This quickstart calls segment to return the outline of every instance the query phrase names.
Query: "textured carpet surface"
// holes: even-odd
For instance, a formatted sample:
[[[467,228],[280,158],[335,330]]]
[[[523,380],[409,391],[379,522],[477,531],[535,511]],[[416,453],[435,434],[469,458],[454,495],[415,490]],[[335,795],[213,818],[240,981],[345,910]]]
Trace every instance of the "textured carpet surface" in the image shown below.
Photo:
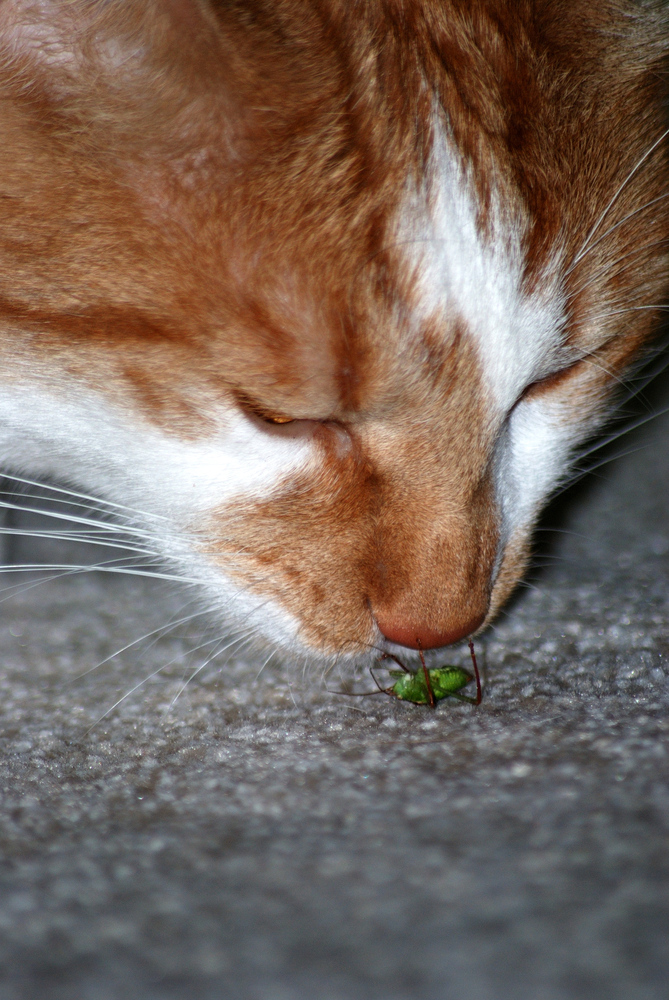
[[[481,707],[445,701],[434,712],[380,696],[355,699],[336,693],[348,680],[271,661],[266,667],[231,650],[205,666],[184,689],[184,682],[217,646],[215,633],[201,634],[197,620],[165,632],[167,623],[188,613],[186,598],[158,583],[90,574],[64,577],[18,592],[1,604],[0,998],[175,1000],[188,997],[264,1000],[398,1000],[402,998],[472,1000],[657,1000],[669,996],[669,558],[667,422],[659,420],[632,439],[636,450],[579,489],[552,518],[566,534],[548,534],[547,563],[478,646],[487,682]],[[360,673],[357,690],[369,689],[371,680]],[[466,665],[466,647],[450,657]]]

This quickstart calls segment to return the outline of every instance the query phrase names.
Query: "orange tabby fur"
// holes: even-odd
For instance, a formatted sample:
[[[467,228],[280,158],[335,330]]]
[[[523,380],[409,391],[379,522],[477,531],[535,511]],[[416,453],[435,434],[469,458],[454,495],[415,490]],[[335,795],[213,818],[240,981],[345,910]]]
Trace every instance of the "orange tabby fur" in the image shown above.
[[[285,616],[288,646],[329,655],[391,644],[428,648],[453,642],[488,623],[524,572],[533,520],[576,446],[601,423],[611,391],[650,337],[665,284],[669,210],[663,112],[667,26],[658,6],[614,0],[369,0],[361,5],[337,0],[126,0],[122,3],[6,0],[0,9],[3,146],[0,150],[0,381],[9,395],[28,385],[72,426],[72,459],[24,459],[6,445],[6,462],[12,469],[61,474],[86,488],[170,518],[181,565],[196,561],[210,594],[224,581],[229,617],[273,638],[274,621]],[[192,508],[161,486],[134,486],[135,463],[84,427],[73,402],[79,395],[144,440],[191,451],[242,421],[250,440],[301,458],[264,484],[199,501],[195,481]],[[480,283],[482,300],[504,316],[505,287],[547,321],[546,350],[539,359],[529,319],[522,333],[474,330],[472,294],[449,294],[446,280],[461,244],[491,279]],[[505,435],[532,437],[531,415],[545,404],[565,446],[523,501],[523,463],[507,484]],[[442,186],[463,216],[449,257],[449,216],[438,209]],[[27,423],[7,403],[7,442]],[[477,223],[473,249],[465,247],[470,203]],[[251,595],[254,610],[235,613],[235,594]],[[59,435],[53,454],[70,456]],[[528,376],[513,375],[526,354]],[[171,478],[186,475],[176,458]],[[276,612],[263,624],[265,603]]]

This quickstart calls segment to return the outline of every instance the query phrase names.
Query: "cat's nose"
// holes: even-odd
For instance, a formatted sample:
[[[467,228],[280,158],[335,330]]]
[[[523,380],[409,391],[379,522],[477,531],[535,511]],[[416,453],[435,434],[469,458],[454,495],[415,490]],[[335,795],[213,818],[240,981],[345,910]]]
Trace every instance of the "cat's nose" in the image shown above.
[[[482,623],[484,616],[480,616],[446,630],[435,630],[426,626],[404,622],[397,622],[376,616],[377,625],[384,637],[397,644],[413,649],[432,649],[453,644],[474,633]]]

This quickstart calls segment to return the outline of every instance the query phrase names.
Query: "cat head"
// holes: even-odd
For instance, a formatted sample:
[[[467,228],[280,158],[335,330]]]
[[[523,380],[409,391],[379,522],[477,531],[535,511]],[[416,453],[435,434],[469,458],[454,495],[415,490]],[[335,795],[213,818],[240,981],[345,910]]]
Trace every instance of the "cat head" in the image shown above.
[[[9,392],[36,385],[39,412],[53,415],[50,471],[143,509],[161,550],[203,584],[212,605],[240,627],[294,649],[331,656],[395,644],[432,649],[474,633],[490,621],[525,570],[532,527],[549,494],[563,480],[576,447],[599,427],[615,385],[648,341],[662,299],[669,223],[661,73],[668,31],[658,8],[648,3],[431,2],[367,4],[169,0],[113,4],[7,0],[0,13],[5,103],[0,200],[5,238],[0,254],[0,323],[4,332],[2,375]]]

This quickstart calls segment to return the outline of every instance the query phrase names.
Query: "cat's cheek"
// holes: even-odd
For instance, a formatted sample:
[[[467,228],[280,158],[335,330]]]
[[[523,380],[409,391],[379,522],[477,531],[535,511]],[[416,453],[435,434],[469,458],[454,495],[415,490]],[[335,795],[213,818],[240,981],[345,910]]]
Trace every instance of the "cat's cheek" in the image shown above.
[[[189,527],[205,513],[241,494],[268,495],[282,476],[306,468],[313,453],[313,428],[310,424],[280,436],[266,433],[233,408],[220,411],[214,422],[215,431],[195,437],[185,437],[151,422],[127,405],[128,399],[115,400],[113,384],[108,397],[83,389],[80,384],[61,378],[56,382],[45,375],[41,383],[16,381],[11,388],[6,387],[0,400],[0,446],[7,466],[35,476],[47,474],[79,483],[86,489],[118,502],[135,505],[139,521],[144,513],[163,519],[173,535],[188,537]]]
[[[255,491],[238,496],[206,513],[198,525],[201,558],[211,567],[213,584],[217,570],[237,588],[241,603],[257,600],[271,612],[265,621],[256,620],[257,631],[271,641],[297,652],[328,656],[338,652],[359,651],[375,641],[376,633],[368,601],[368,575],[373,556],[369,531],[373,487],[347,434],[335,426],[321,425],[314,430],[319,442],[302,473],[282,475],[264,496]],[[293,624],[278,633],[273,623],[276,615]]]
[[[525,573],[530,558],[532,534],[537,517],[554,490],[564,482],[578,444],[596,429],[602,418],[602,392],[588,394],[587,386],[581,384],[580,373],[566,380],[556,389],[531,393],[514,408],[499,439],[494,460],[497,501],[500,513],[500,544],[489,610],[484,626],[490,623]]]
[[[514,409],[498,442],[495,458],[498,502],[502,513],[502,538],[506,541],[514,538],[519,530],[525,530],[530,526],[547,497],[563,475],[572,450],[580,436],[580,429],[565,421],[561,405],[553,399],[540,397],[522,402]]]

